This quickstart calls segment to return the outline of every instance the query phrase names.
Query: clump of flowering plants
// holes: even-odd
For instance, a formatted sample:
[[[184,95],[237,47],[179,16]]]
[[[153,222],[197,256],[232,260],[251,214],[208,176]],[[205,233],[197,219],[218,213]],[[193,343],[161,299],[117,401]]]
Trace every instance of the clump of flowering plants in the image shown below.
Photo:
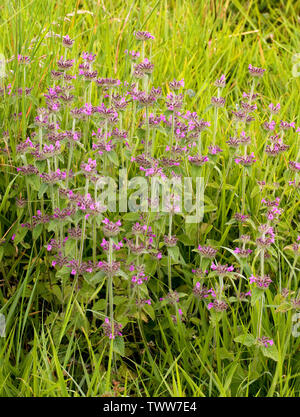
[[[282,109],[288,104],[265,92],[266,86],[273,81],[266,61],[245,62],[242,68],[243,79],[235,79],[234,68],[216,67],[196,95],[190,88],[197,89],[188,74],[184,78],[179,68],[176,78],[167,71],[163,80],[153,52],[160,38],[145,30],[135,30],[130,39],[130,49],[119,43],[115,67],[104,69],[102,55],[98,48],[80,49],[72,32],[53,38],[60,45],[42,83],[31,85],[36,57],[25,51],[6,64],[11,69],[1,81],[1,162],[5,191],[0,202],[1,221],[0,254],[2,258],[1,302],[5,309],[13,299],[29,300],[25,315],[29,318],[33,308],[33,327],[42,321],[47,327],[49,338],[60,353],[73,351],[67,362],[73,363],[77,380],[81,370],[81,359],[89,356],[87,374],[101,367],[104,376],[99,386],[102,394],[110,390],[117,378],[123,383],[122,371],[133,382],[138,368],[159,378],[157,356],[170,361],[183,354],[178,363],[191,378],[198,378],[210,396],[211,374],[216,373],[219,379],[231,361],[237,366],[233,372],[238,382],[260,378],[267,359],[270,367],[286,366],[283,357],[298,349],[285,346],[285,340],[292,335],[293,316],[299,309],[299,266],[300,258],[299,199],[300,161],[298,120]],[[196,203],[203,202],[201,216]],[[183,353],[188,348],[192,357]]]

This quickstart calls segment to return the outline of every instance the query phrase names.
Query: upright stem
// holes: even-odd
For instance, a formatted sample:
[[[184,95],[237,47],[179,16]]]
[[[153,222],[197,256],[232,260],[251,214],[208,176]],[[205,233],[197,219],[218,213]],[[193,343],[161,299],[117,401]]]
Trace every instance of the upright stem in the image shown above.
[[[243,169],[242,174],[242,214],[245,214],[245,206],[246,190],[246,171],[247,170]]]
[[[74,146],[73,141],[70,141],[70,145],[68,159],[67,172],[66,185],[66,189],[68,189],[69,176],[71,164],[73,154]],[[73,121],[72,130],[73,135],[75,132],[76,119],[74,117]]]
[[[263,295],[259,302],[260,303],[259,312],[258,331],[258,338],[260,338],[261,334],[262,321],[264,302],[264,293]],[[264,249],[261,249],[260,259],[261,269],[261,275],[263,278],[264,274],[264,253],[265,253]],[[263,233],[263,237],[264,239],[264,235]]]
[[[148,155],[149,141],[149,135],[150,131],[149,122],[149,109],[147,105],[146,110],[146,137],[145,152],[146,156]]]
[[[224,288],[224,282],[223,277],[221,274],[219,277],[219,287],[220,287],[219,289],[218,300],[221,300],[222,296],[223,286]]]
[[[90,82],[88,94],[88,102],[90,105],[92,101],[91,96],[92,98],[92,88],[93,82]]]
[[[213,137],[213,141],[212,145],[215,146],[216,138],[217,129],[218,125],[218,108],[216,105],[214,108],[214,126]],[[218,88],[218,99],[220,96],[220,88]]]
[[[253,94],[255,85],[255,78],[253,78],[251,88],[250,95],[249,99],[248,104],[251,105],[252,99]]]
[[[295,270],[296,264],[297,264],[298,256],[295,256],[292,266],[292,267],[288,281],[287,287],[290,291],[291,287],[291,281],[294,274],[295,282],[295,289],[297,289],[297,277],[294,270]]]
[[[39,130],[39,151],[41,152],[43,144],[43,134],[42,127],[40,127]]]
[[[155,143],[156,135],[156,131],[155,129],[153,133],[152,131],[152,136],[151,151],[151,157],[154,157],[155,149]]]
[[[55,204],[54,197],[54,193],[53,184],[50,184],[50,190],[52,205],[52,211],[54,214]],[[51,169],[51,164],[49,158],[47,159],[48,171],[50,175]]]
[[[53,158],[54,160],[54,168],[56,172],[58,169],[58,160],[56,155],[55,154]],[[57,207],[60,208],[60,201],[59,194],[59,190],[58,187],[56,191]]]
[[[202,144],[201,137],[201,133],[200,131],[198,138],[198,150],[199,156],[201,156],[202,150]]]
[[[175,113],[173,110],[172,117],[172,125],[171,130],[170,147],[170,153],[172,152],[173,144],[174,135],[175,127]]]
[[[107,142],[108,128],[108,121],[106,117],[104,126],[105,132],[104,130],[105,136],[104,136],[105,138],[105,143]],[[103,164],[103,170],[105,173],[106,169],[106,158],[104,155]]]
[[[168,253],[168,283],[169,289],[171,292],[172,288],[172,282],[171,265],[171,256],[169,252]],[[168,237],[171,238],[172,234],[172,217],[173,217],[172,213],[170,213],[169,218],[169,224]]]
[[[28,208],[30,219],[32,219],[32,215],[31,202],[31,198],[30,187],[29,183],[26,178],[27,194],[27,200]]]
[[[133,137],[135,125],[136,117],[136,101],[133,102],[132,115],[131,129],[130,136],[130,145],[132,145],[133,141]]]
[[[112,274],[109,274],[108,280],[109,292],[109,302],[110,320],[112,328],[112,335],[114,338],[114,328],[113,309],[113,283],[112,278],[113,280]],[[113,260],[113,241],[111,237],[109,239],[109,263],[111,267]]]
[[[169,220],[169,228],[168,233],[169,239],[172,235],[172,219],[173,215],[174,214],[170,213]]]
[[[71,164],[73,153],[74,146],[73,142],[70,142],[70,145],[68,159],[67,173],[66,182],[66,189],[68,189],[69,178],[70,174],[70,170]]]
[[[254,90],[255,83],[255,79],[254,77],[252,83],[251,88],[250,95],[248,103],[250,106],[252,102],[252,98]],[[247,156],[247,145],[245,145],[244,148],[244,156]]]
[[[96,224],[96,218],[94,218],[93,221],[93,262],[96,263],[96,241],[97,237]],[[95,184],[95,188],[94,195],[95,203],[97,200],[97,184]]]
[[[81,242],[80,247],[79,262],[81,265],[83,256],[84,242],[85,238],[86,220],[86,216],[84,216],[82,223],[83,223],[82,228]],[[85,192],[85,196],[86,196],[88,192],[89,182],[89,178],[87,178],[86,181]]]
[[[107,373],[109,377],[106,381],[106,389],[108,388],[110,381],[111,368],[112,364],[113,356],[114,331],[113,305],[113,277],[111,273],[109,273],[108,278],[108,284],[109,306],[110,317],[111,331],[111,335],[109,356],[108,367]],[[112,265],[113,257],[113,243],[112,238],[109,238],[109,253],[108,257],[109,261],[109,264]]]

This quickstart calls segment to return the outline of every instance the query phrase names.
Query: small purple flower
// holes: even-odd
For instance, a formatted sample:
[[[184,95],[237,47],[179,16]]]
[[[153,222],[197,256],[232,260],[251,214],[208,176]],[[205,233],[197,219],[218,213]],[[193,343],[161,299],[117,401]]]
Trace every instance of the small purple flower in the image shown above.
[[[210,246],[203,246],[199,245],[197,250],[198,250],[200,254],[203,258],[212,259],[216,256],[217,252],[218,251],[214,248]]]
[[[253,151],[250,155],[244,156],[239,156],[236,158],[235,159],[235,163],[243,166],[248,167],[252,165],[256,162],[256,161]]]
[[[114,321],[113,324],[111,323],[109,318],[106,317],[103,324],[101,326],[103,329],[104,333],[106,337],[109,337],[109,339],[115,339],[116,336],[122,336],[121,329],[122,331],[122,326],[121,324]]]
[[[116,87],[120,85],[121,83],[121,81],[117,79],[109,78],[98,78],[96,81],[96,83],[99,87],[108,88]]]
[[[247,249],[241,248],[236,247],[234,251],[234,253],[238,254],[241,258],[247,258],[252,252],[252,250],[251,249]]]
[[[216,264],[213,262],[211,266],[211,269],[216,272],[220,275],[227,275],[229,273],[234,271],[234,267],[233,266],[229,266],[229,268],[227,264],[226,265]]]
[[[255,277],[253,274],[249,277],[249,282],[250,284],[255,283],[261,288],[263,289],[268,288],[272,281],[268,275],[262,277],[260,276]]]
[[[213,288],[211,288],[206,292],[210,293],[213,298],[216,298],[217,297],[215,292]]]
[[[188,158],[189,162],[197,166],[201,166],[210,159],[206,156],[199,155],[191,156],[189,154]]]
[[[213,96],[211,99],[211,104],[216,107],[224,107],[225,105],[225,98],[221,97],[217,97]]]
[[[18,54],[17,58],[18,62],[18,63],[23,64],[29,64],[31,61],[29,56],[25,56]]]
[[[221,153],[224,151],[218,146],[209,146],[208,149],[210,154],[213,155],[218,155],[216,154]]]
[[[240,213],[235,213],[234,217],[235,219],[236,220],[241,223],[245,223],[249,218],[249,215],[245,215]]]
[[[259,344],[267,348],[273,345],[274,343],[274,341],[265,336],[258,338],[257,341]]]
[[[65,35],[67,36],[63,36],[62,42],[64,47],[65,46],[67,48],[71,48],[73,46],[74,40],[73,40],[68,36],[70,35]]]
[[[247,114],[252,112],[257,109],[257,105],[255,104],[252,105],[246,102],[241,102],[241,106],[242,108]]]
[[[171,94],[167,95],[166,105],[168,109],[169,110],[173,111],[176,110],[180,110],[183,104],[183,95],[181,94],[177,95],[170,93]]]
[[[140,52],[136,51],[133,50],[129,51],[126,49],[124,52],[130,56],[133,61],[137,60],[140,56]]]
[[[82,58],[86,61],[93,62],[95,60],[96,56],[96,54],[89,53],[87,52],[83,52],[82,54]]]
[[[35,166],[31,165],[26,165],[28,166],[17,167],[17,171],[20,172],[24,175],[37,175],[39,172],[37,168]]]
[[[57,67],[58,65],[59,69],[64,70],[70,69],[73,65],[75,61],[73,60],[64,60],[64,59],[62,55],[61,57],[57,63]]]
[[[221,79],[217,79],[214,84],[216,87],[220,88],[224,88],[226,84],[226,78],[224,74],[222,74],[220,78]]]
[[[115,221],[115,223],[111,221],[107,218],[106,218],[101,222],[104,224],[103,228],[103,232],[105,236],[110,237],[117,236],[120,230],[121,222],[119,219],[116,223]]]
[[[243,92],[242,96],[244,96],[242,97],[252,101],[257,99],[260,96],[256,93],[252,93],[252,94],[251,96],[249,92],[249,94],[245,92]]]
[[[278,103],[275,105],[272,103],[269,104],[269,109],[272,114],[277,114],[279,112],[280,108],[280,103]]]
[[[299,162],[289,161],[289,167],[292,171],[299,172],[300,172],[300,164]]]
[[[249,64],[248,68],[250,75],[254,76],[255,77],[262,77],[265,71],[265,69],[259,68],[258,67],[254,67],[250,64]]]
[[[266,128],[264,129],[268,131],[272,131],[274,130],[276,126],[276,122],[273,120],[270,122],[265,122],[263,125],[263,127]]]
[[[202,299],[207,298],[209,294],[208,291],[207,287],[201,285],[200,282],[196,282],[195,287],[194,285],[193,292],[194,296],[200,299]]]
[[[214,301],[209,303],[208,306],[207,306],[209,310],[213,309],[217,312],[222,312],[226,310],[227,310],[228,306],[224,301],[215,299]]]
[[[135,33],[134,31],[135,38],[139,40],[144,41],[151,39],[155,39],[155,37],[150,33],[146,31],[136,31]]]
[[[178,90],[182,87],[184,87],[184,79],[178,81],[175,79],[172,80],[174,81],[169,82],[169,87],[174,91]]]
[[[294,122],[288,123],[290,122],[286,122],[281,120],[280,125],[279,124],[280,129],[285,130],[293,128],[295,128],[295,124]]]
[[[154,68],[154,64],[152,64],[146,57],[143,61],[135,65],[134,68],[135,72],[143,74],[150,74],[152,73]]]

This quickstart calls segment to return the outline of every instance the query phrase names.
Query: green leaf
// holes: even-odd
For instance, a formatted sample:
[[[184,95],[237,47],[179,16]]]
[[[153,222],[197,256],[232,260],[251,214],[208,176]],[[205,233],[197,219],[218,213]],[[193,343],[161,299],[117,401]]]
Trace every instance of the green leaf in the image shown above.
[[[18,178],[19,174],[17,174],[12,180],[9,184],[8,187],[6,187],[5,193],[2,199],[0,207],[0,212],[2,212],[2,210],[9,196],[9,193],[12,186],[15,180]]]
[[[74,252],[75,246],[76,248],[76,242],[77,244],[76,240],[72,239],[68,239],[65,244],[65,254],[66,256],[73,252]]]
[[[38,193],[38,194],[39,200],[47,190],[48,188],[48,184],[46,183],[42,183],[42,184]]]
[[[256,195],[260,193],[260,188],[259,186],[255,186],[252,191],[250,196],[251,198],[251,199],[255,197]]]
[[[106,304],[107,306],[107,301],[105,299],[101,299],[99,300],[93,305],[92,310],[97,311],[101,311],[105,310]]]
[[[190,223],[185,223],[185,233],[188,237],[193,243],[195,245],[197,240],[198,234],[198,229],[197,225]]]
[[[154,322],[155,319],[155,313],[153,307],[150,305],[146,304],[143,308],[143,309],[150,317]]]
[[[119,305],[126,302],[126,303],[128,302],[128,298],[123,296],[115,296],[113,300],[115,305]]]
[[[176,262],[178,262],[179,258],[179,249],[176,245],[175,247],[168,247],[167,249],[168,253],[173,261]]]
[[[107,152],[106,155],[107,155],[109,160],[115,165],[118,166],[119,164],[119,160],[118,156],[115,151],[109,151],[111,152]]]
[[[290,304],[291,303],[285,302],[281,304],[276,308],[275,312],[281,312],[283,313],[288,311],[292,309],[292,305]]]
[[[119,270],[117,274],[117,275],[121,276],[127,280],[128,279],[129,279],[128,275],[124,272],[125,271]]]
[[[37,238],[41,235],[43,228],[43,224],[40,224],[33,228],[32,235],[34,240],[39,239]]]
[[[126,213],[123,217],[123,221],[138,221],[140,217],[140,213],[138,212],[128,212],[130,213]]]
[[[27,176],[27,178],[26,178],[29,184],[31,185],[34,190],[39,191],[41,186],[40,178],[38,176],[34,175],[29,175],[31,176]]]
[[[266,346],[261,346],[261,349],[264,356],[272,359],[277,362],[279,361],[279,356],[278,351],[275,345],[273,344],[272,346],[264,347]]]
[[[16,245],[20,243],[25,237],[28,231],[28,229],[26,228],[20,227],[17,231],[14,241],[15,246]]]
[[[200,319],[196,317],[192,317],[191,319],[190,317],[190,322],[196,325],[201,326],[202,323]]]
[[[56,278],[58,279],[62,279],[66,277],[69,277],[71,269],[69,267],[65,266],[64,265],[61,269],[56,272]]]
[[[101,283],[106,279],[104,271],[99,271],[91,277],[89,276],[87,280],[90,285],[95,286],[100,283]]]
[[[121,356],[125,356],[125,346],[123,337],[117,335],[113,341],[113,351],[121,355]]]
[[[227,350],[227,349],[223,347],[219,349],[219,354],[221,359],[227,359],[234,360],[235,356],[235,354],[234,353]]]
[[[186,246],[193,246],[194,244],[192,240],[185,234],[182,234],[178,236],[178,240],[184,244]]]
[[[255,287],[251,292],[251,305],[254,306],[257,301],[261,299],[264,295],[264,290],[261,289],[257,287]]]
[[[60,287],[57,285],[52,285],[51,287],[49,286],[48,288],[51,293],[57,297],[60,302],[64,301],[62,299],[62,293]]]
[[[237,336],[234,340],[235,342],[240,343],[248,347],[249,347],[253,346],[256,342],[256,341],[255,337],[250,334],[244,334]]]
[[[46,169],[47,162],[44,160],[42,161],[36,161],[35,164],[38,169],[40,172],[44,172]]]
[[[48,223],[47,229],[49,232],[52,231],[56,231],[58,227],[57,222],[58,221],[52,220]]]

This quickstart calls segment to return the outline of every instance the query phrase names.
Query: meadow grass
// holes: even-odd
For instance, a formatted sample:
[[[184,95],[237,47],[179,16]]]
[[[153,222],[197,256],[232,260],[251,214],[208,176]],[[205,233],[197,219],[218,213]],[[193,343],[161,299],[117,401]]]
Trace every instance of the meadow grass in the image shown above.
[[[289,169],[289,161],[299,161],[299,135],[293,129],[286,131],[284,141],[290,148],[274,162],[264,151],[268,134],[260,126],[269,119],[268,103],[281,103],[279,119],[299,124],[299,95],[300,79],[293,72],[299,50],[299,4],[294,1],[205,1],[200,0],[98,1],[4,0],[0,6],[0,51],[5,57],[7,78],[0,79],[1,87],[10,82],[13,88],[33,87],[29,97],[0,97],[0,132],[9,131],[1,140],[1,148],[9,147],[9,154],[0,152],[0,255],[1,261],[0,312],[6,317],[6,337],[0,337],[0,396],[150,396],[237,397],[260,396],[298,397],[300,393],[300,338],[294,337],[295,313],[281,291],[287,287],[296,297],[299,284],[299,257],[287,249],[300,234],[299,217],[299,189],[288,185],[295,175]],[[16,146],[33,133],[37,107],[45,106],[43,94],[53,83],[49,74],[65,51],[59,37],[69,35],[75,42],[67,57],[78,60],[84,50],[97,55],[94,65],[100,76],[129,81],[131,64],[124,51],[139,48],[133,32],[147,30],[156,37],[147,47],[147,56],[154,65],[152,86],[161,86],[165,96],[169,81],[185,79],[185,108],[196,112],[213,126],[202,135],[205,149],[211,143],[217,117],[216,144],[225,151],[216,164],[203,166],[200,174],[206,179],[204,220],[200,225],[188,225],[178,216],[174,216],[172,226],[179,240],[179,255],[170,250],[161,263],[145,258],[151,281],[152,309],[137,310],[128,316],[127,289],[118,280],[114,288],[114,313],[125,325],[122,337],[111,342],[104,334],[100,326],[108,312],[105,276],[98,273],[86,280],[78,291],[76,280],[70,280],[69,275],[53,271],[46,247],[54,231],[42,229],[25,233],[20,225],[39,209],[42,198],[51,213],[51,198],[57,198],[53,191],[41,192],[40,183],[29,182],[15,169],[22,164]],[[206,304],[192,295],[195,280],[189,269],[200,261],[193,251],[201,242],[217,247],[221,264],[234,264],[243,278],[229,282],[233,289],[228,309],[220,314],[208,310]],[[267,69],[255,88],[260,95],[255,125],[247,128],[252,140],[249,149],[255,153],[256,163],[250,168],[245,185],[243,170],[236,166],[226,143],[236,128],[231,115],[244,90],[249,93],[252,81],[248,72],[248,64]],[[257,225],[262,223],[261,197],[280,198],[282,211],[269,259],[263,260],[257,251],[246,262],[234,253],[235,243],[241,229],[257,233]],[[262,296],[257,290],[251,301],[241,302],[234,295],[251,274],[259,274],[262,265],[274,281]],[[131,130],[132,112],[127,110],[121,122],[133,135],[129,138],[132,154],[121,153],[133,177],[139,171],[129,160],[140,151],[139,130]],[[168,305],[158,300],[168,289],[169,265],[172,270],[172,286],[179,292],[183,321],[176,309],[174,318]],[[227,105],[217,111],[209,104],[216,93],[214,81],[226,73],[226,85],[222,92]],[[239,212],[243,203],[251,217],[248,229],[231,221],[234,213]],[[156,158],[163,157],[170,137],[158,131],[155,141]],[[100,253],[100,234],[94,253],[93,237],[81,246],[83,254],[89,260]],[[88,153],[77,147],[70,161],[73,172],[78,172]],[[161,237],[168,226],[165,216],[156,224],[151,216],[150,223]],[[32,201],[28,209],[18,209],[14,200],[22,194]],[[264,334],[273,339],[273,346],[256,346],[255,337]],[[86,146],[95,126],[85,124],[82,130]],[[82,87],[82,82],[76,79],[74,96],[90,95]],[[91,102],[99,104],[102,97],[99,89],[92,88]],[[30,66],[19,66],[17,55],[30,56]],[[107,171],[115,175],[116,169],[112,161],[107,161]],[[270,186],[261,191],[257,180],[265,180]],[[75,176],[74,190],[85,184]],[[72,127],[66,112],[61,122]],[[187,166],[186,174],[195,175],[195,169]],[[67,168],[68,162],[60,160],[61,167]]]

